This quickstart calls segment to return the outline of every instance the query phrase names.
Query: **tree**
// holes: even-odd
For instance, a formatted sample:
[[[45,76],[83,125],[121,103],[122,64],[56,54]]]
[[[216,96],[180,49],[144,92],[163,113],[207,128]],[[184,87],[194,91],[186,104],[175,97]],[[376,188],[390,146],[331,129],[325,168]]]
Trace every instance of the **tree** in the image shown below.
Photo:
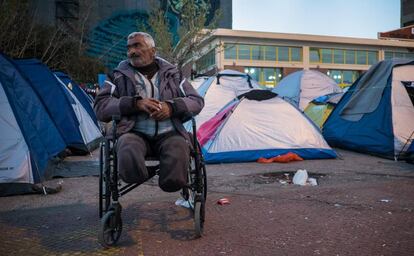
[[[178,31],[178,40],[174,37],[174,33],[170,30],[169,21],[165,12],[162,8],[157,8],[150,12],[148,23],[149,27],[147,28],[139,28],[152,34],[156,43],[158,55],[159,55],[175,65],[181,70],[186,62],[195,57],[199,57],[200,55],[204,40],[210,36],[217,25],[218,20],[221,15],[218,10],[214,15],[212,21],[208,24],[206,24],[208,13],[209,15],[209,6],[202,0],[197,1],[191,0],[183,0],[179,10],[180,14],[179,18],[180,24]]]
[[[0,0],[0,9],[5,11],[0,11],[0,50],[4,53],[13,58],[36,58],[40,60],[51,69],[58,69],[68,73],[74,80],[85,82],[92,82],[96,81],[96,74],[104,70],[104,66],[98,60],[85,55],[84,51],[87,46],[84,36],[86,29],[85,25],[92,7],[90,1],[83,0],[81,3],[85,2],[86,7],[82,8],[86,13],[80,13],[81,18],[76,22],[75,27],[76,31],[73,33],[58,24],[55,26],[36,24],[34,17],[36,16],[36,10],[31,10],[30,2],[26,0]]]

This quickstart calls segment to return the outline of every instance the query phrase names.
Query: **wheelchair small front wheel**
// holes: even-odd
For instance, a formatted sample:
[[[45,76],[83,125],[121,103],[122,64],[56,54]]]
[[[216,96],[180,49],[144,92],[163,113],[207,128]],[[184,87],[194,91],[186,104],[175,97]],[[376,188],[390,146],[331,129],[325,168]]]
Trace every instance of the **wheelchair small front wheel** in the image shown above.
[[[103,247],[108,248],[115,245],[119,239],[122,231],[122,220],[120,216],[116,216],[116,215],[114,210],[110,210],[102,217],[101,222],[100,229],[98,235],[98,241]]]
[[[202,201],[197,201],[195,202],[194,211],[194,220],[196,237],[201,237],[203,232],[204,222],[205,210],[204,203],[200,202]]]

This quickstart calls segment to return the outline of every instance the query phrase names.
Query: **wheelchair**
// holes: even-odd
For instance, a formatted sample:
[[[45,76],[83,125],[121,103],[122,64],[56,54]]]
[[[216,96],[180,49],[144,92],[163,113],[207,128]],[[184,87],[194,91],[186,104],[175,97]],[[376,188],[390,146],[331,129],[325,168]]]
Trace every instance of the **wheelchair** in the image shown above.
[[[115,150],[116,140],[116,126],[120,119],[119,115],[112,118],[112,136],[105,136],[105,138],[101,143],[99,165],[100,170],[99,181],[99,207],[100,227],[98,231],[98,241],[103,247],[108,248],[117,244],[122,232],[122,219],[121,215],[122,207],[118,199],[140,185],[135,183],[125,184],[121,183],[118,176],[117,161],[117,154]],[[196,133],[196,124],[194,118],[191,118],[193,131],[191,135],[193,146],[190,153],[190,163],[188,173],[188,183],[186,187],[182,189],[181,195],[188,203],[193,214],[195,233],[196,237],[201,237],[203,232],[205,217],[205,203],[207,195],[207,182],[206,169],[201,151],[201,148],[197,140]],[[147,164],[148,161],[158,161],[159,159],[152,157],[146,157],[146,165],[149,171],[157,174],[159,169],[159,162],[156,166]]]

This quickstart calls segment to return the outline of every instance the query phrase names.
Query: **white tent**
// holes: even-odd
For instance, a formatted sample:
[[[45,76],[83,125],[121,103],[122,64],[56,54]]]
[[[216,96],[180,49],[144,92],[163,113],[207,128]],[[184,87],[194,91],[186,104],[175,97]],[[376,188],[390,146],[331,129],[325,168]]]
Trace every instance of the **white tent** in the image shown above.
[[[254,161],[261,157],[269,158],[290,152],[296,153],[304,159],[327,158],[332,158],[337,157],[335,153],[326,142],[320,133],[318,128],[314,126],[310,120],[305,117],[301,111],[275,94],[269,91],[259,90],[253,90],[240,96],[240,100],[235,100],[213,118],[201,126],[197,133],[200,141],[205,159],[209,163],[232,162],[239,162]]]
[[[229,70],[225,70],[220,72],[215,76],[211,77],[198,88],[198,91],[204,98],[205,105],[202,111],[196,117],[196,121],[198,127],[206,121],[215,116],[217,112],[221,110],[227,103],[234,99],[238,96],[251,90],[260,88],[259,84],[248,75],[237,71]]]
[[[318,71],[312,70],[302,70],[290,74],[281,80],[280,82],[272,91],[276,93],[280,96],[289,101],[297,106],[303,111],[308,105],[311,101],[321,96],[330,94],[335,93],[339,93],[343,90],[337,85],[335,81],[326,75]]]
[[[201,85],[209,79],[209,77],[207,76],[200,76],[202,77],[198,77],[193,80],[190,80],[191,86],[192,84],[193,88],[197,90]]]

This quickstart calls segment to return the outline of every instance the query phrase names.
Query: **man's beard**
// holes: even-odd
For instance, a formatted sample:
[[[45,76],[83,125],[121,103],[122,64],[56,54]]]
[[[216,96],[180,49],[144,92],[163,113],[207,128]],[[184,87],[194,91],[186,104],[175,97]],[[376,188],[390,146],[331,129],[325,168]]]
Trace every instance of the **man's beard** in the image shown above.
[[[128,58],[131,65],[137,67],[145,66],[147,64],[143,62],[142,59],[138,58],[140,57],[134,56],[132,56]]]

